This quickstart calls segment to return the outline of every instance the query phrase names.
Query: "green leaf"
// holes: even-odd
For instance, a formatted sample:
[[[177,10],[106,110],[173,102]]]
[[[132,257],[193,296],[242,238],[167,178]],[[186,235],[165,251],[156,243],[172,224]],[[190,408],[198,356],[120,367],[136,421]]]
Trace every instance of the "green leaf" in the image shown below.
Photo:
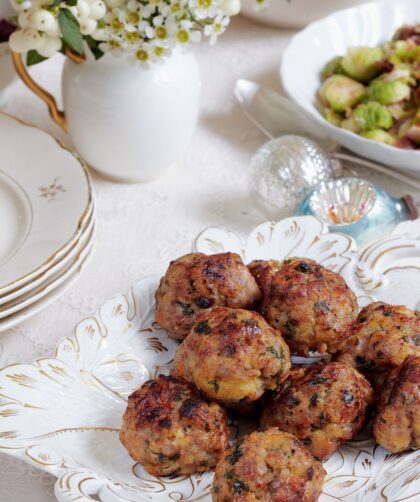
[[[47,59],[39,54],[36,50],[30,50],[29,52],[28,50],[26,62],[28,66],[34,65],[44,61]]]
[[[90,36],[86,36],[84,37],[90,49],[96,60],[100,59],[104,54],[104,53],[99,47],[99,42],[95,40]]]
[[[66,0],[66,5],[71,6],[77,6],[78,0]]]
[[[78,21],[70,10],[66,8],[62,8],[64,9],[60,9],[58,18],[60,27],[63,37],[65,44],[77,53],[83,56],[83,37],[80,31],[80,27]]]

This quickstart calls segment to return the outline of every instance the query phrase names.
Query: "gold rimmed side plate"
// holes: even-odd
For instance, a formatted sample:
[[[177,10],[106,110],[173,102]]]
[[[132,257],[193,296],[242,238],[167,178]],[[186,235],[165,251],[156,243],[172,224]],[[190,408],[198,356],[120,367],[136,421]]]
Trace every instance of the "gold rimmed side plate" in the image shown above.
[[[92,212],[93,204],[93,191],[90,177],[84,162],[54,137],[42,130],[6,113],[0,112],[0,138],[8,138],[1,144],[2,154],[0,170],[4,177],[0,179],[0,196],[5,205],[2,211],[5,216],[5,231],[0,238],[0,297],[28,284],[35,278],[59,262],[71,249],[82,234]],[[20,148],[23,142],[26,149]],[[3,128],[5,133],[1,134]]]

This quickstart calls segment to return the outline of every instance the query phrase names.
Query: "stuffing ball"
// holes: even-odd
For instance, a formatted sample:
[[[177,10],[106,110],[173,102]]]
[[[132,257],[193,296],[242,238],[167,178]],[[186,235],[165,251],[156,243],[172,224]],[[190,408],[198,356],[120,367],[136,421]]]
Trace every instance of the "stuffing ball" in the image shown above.
[[[287,381],[283,383],[273,396],[267,399],[262,418],[262,424],[266,426],[276,426],[297,436],[316,458],[322,460],[326,459],[339,449],[341,443],[353,439],[366,422],[368,408],[373,402],[373,391],[368,381],[350,365],[342,363],[322,363],[309,367],[299,367],[293,368]]]
[[[410,356],[401,366],[393,370],[382,389],[377,413],[373,426],[373,432],[376,442],[393,453],[397,453],[412,449],[420,449],[420,356]]]
[[[326,474],[320,462],[315,460],[299,440],[289,433],[281,431],[277,428],[271,428],[264,431],[258,431],[253,433],[234,444],[223,456],[216,468],[212,491],[212,502],[253,502],[257,501],[272,502],[316,502],[321,493],[324,478]]]
[[[259,399],[267,389],[275,389],[288,375],[291,364],[289,350],[280,333],[269,326],[259,314],[246,310],[223,307],[215,307],[197,315],[195,324],[191,332],[178,349],[175,359],[174,373],[184,377],[193,383],[203,394],[224,404],[240,408]]]
[[[261,312],[271,326],[280,330],[292,352],[302,356],[308,356],[310,351],[327,352],[332,354],[336,352],[341,342],[351,335],[352,329],[358,310],[356,298],[341,276],[308,259],[293,258],[285,261],[282,267],[271,275],[270,285],[264,289],[261,304]]]
[[[225,253],[209,256],[199,253],[193,253],[172,261],[156,293],[156,320],[171,338],[182,340],[187,336],[191,329],[197,314],[213,306],[224,306],[235,308],[251,309],[257,305],[260,297],[260,292],[253,277],[238,255],[233,253]]]
[[[229,432],[226,413],[220,405],[208,402],[196,394],[187,382],[168,376],[161,375],[155,380],[148,381],[128,398],[128,406],[123,418],[123,423],[120,433],[120,440],[134,460],[142,464],[147,471],[154,476],[187,475],[209,470],[214,467],[227,447],[229,439]]]
[[[362,309],[359,315],[352,335],[341,347],[335,360],[350,363],[367,377],[379,389],[382,383],[392,369],[402,364],[408,355],[420,355],[420,318],[419,314],[403,306],[394,306],[380,302],[375,302]]]

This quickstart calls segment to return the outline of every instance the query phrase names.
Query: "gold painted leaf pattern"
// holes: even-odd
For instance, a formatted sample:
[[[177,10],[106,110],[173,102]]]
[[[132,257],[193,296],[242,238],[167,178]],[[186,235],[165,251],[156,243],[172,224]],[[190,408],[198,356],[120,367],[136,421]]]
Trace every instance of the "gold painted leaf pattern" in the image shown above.
[[[105,303],[96,315],[83,320],[76,328],[72,336],[59,343],[55,359],[40,360],[30,365],[15,365],[0,371],[0,389],[5,403],[0,408],[0,448],[3,452],[21,457],[25,455],[29,462],[59,478],[56,488],[63,502],[89,502],[100,492],[104,499],[128,501],[139,500],[210,501],[211,473],[188,477],[155,478],[147,474],[141,466],[132,461],[120,444],[118,434],[128,395],[147,379],[170,371],[178,344],[167,336],[154,321],[154,296],[160,277],[151,275],[135,284],[129,294],[119,296]],[[420,482],[419,477],[420,451],[399,455],[391,455],[373,444],[372,440],[363,435],[360,440],[348,443],[325,463],[328,474],[320,502],[380,502],[413,502],[420,499]],[[282,259],[282,253],[295,253],[325,262],[329,267],[348,273],[349,281],[354,280],[354,249],[348,237],[329,237],[318,220],[312,221],[314,226],[303,224],[301,219],[294,218],[285,223],[261,225],[245,245],[235,234],[217,229],[202,234],[198,251],[207,252],[216,243],[225,249],[242,252],[249,261],[262,255]],[[237,423],[234,435],[242,433]],[[321,233],[314,233],[313,228],[323,229]]]

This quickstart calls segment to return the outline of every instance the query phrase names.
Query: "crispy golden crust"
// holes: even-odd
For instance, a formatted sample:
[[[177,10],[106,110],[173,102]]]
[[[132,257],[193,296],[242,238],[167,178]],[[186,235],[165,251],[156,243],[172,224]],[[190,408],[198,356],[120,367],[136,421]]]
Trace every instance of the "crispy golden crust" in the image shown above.
[[[274,427],[264,431],[252,433],[232,446],[224,455],[217,465],[212,490],[212,496],[213,502],[252,502],[256,501],[271,502],[316,502],[320,495],[324,478],[326,474],[320,462],[314,459],[300,441],[290,434]]]
[[[208,397],[228,405],[246,404],[258,400],[267,389],[273,389],[287,377],[291,365],[289,350],[280,333],[269,326],[259,314],[247,310],[216,307],[199,313],[191,332],[181,345],[175,357],[174,374],[182,376],[194,383],[196,387]]]
[[[321,460],[328,458],[339,448],[342,442],[350,440],[358,433],[365,423],[368,416],[368,408],[373,402],[373,391],[368,381],[350,365],[342,363],[328,363],[315,365],[311,367],[296,367],[291,370],[288,380],[282,384],[273,396],[267,398],[261,422],[266,426],[275,426],[294,435],[303,441],[314,456]]]
[[[123,423],[120,433],[120,440],[134,460],[141,463],[150,474],[157,476],[166,476],[176,474],[190,474],[206,471],[214,467],[228,445],[229,435],[226,412],[217,403],[209,403],[195,393],[187,382],[168,376],[161,375],[155,380],[148,381],[129,397],[126,411],[123,418]]]
[[[358,317],[352,336],[344,342],[339,352],[335,358],[338,361],[350,363],[366,376],[378,389],[392,369],[401,365],[409,355],[420,355],[420,316],[415,312],[403,306],[395,306],[379,302],[375,302],[362,309]]]
[[[253,309],[257,304],[260,297],[260,292],[256,283],[248,269],[243,263],[239,255],[232,253],[225,253],[209,256],[199,253],[192,253],[176,260],[171,263],[165,275],[161,280],[160,285],[156,293],[156,320],[167,332],[170,337],[181,340],[187,336],[198,313],[213,306],[225,306],[236,308]]]
[[[270,285],[272,276],[282,267],[282,262],[275,260],[255,260],[248,264],[248,269],[249,269],[257,284],[260,290],[263,294],[266,293]]]
[[[373,432],[376,442],[391,452],[396,453],[420,447],[420,356],[409,356],[401,366],[393,370],[382,388],[377,414],[374,420]]]
[[[261,312],[271,326],[281,331],[292,352],[306,357],[310,351],[317,351],[321,353],[335,353],[342,342],[351,335],[354,322],[357,316],[357,302],[355,296],[341,276],[308,259],[294,258],[282,265],[281,269],[272,274],[269,286],[264,288],[261,304]]]

